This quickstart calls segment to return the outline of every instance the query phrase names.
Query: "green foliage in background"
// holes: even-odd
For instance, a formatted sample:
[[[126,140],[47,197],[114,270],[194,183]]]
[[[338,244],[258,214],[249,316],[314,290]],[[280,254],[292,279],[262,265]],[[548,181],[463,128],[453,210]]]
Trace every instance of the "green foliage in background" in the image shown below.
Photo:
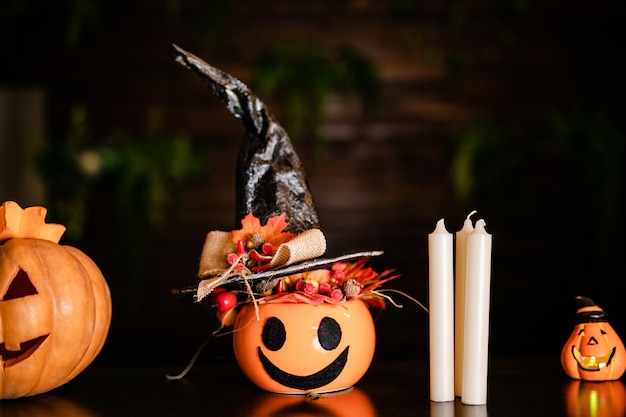
[[[93,193],[99,190],[109,193],[113,196],[116,219],[120,229],[129,232],[140,227],[156,227],[164,220],[163,214],[171,189],[202,171],[204,162],[197,152],[192,149],[191,142],[181,134],[165,134],[161,132],[158,116],[151,117],[143,134],[135,136],[120,132],[104,138],[91,138],[85,108],[77,108],[72,112],[70,127],[66,138],[58,141],[50,141],[46,149],[42,151],[38,159],[38,167],[49,191],[52,211],[57,220],[67,226],[67,237],[76,241],[82,238],[87,217],[88,204]],[[145,232],[137,229],[138,234]]]
[[[414,44],[414,53],[418,53],[425,64],[445,67],[454,75],[462,75],[477,69],[481,64],[499,62],[506,53],[510,53],[519,42],[530,12],[531,6],[529,0],[503,0],[487,6],[459,1],[441,2],[426,2],[418,0],[395,0],[389,3],[389,11],[406,33],[406,38]],[[476,18],[484,19],[485,10],[489,10],[493,24],[482,28],[478,34],[472,26],[476,24]],[[424,26],[424,22],[437,25],[439,36],[436,41],[423,42],[424,34],[433,29]]]
[[[98,44],[110,33],[129,23],[126,19],[130,16],[142,16],[142,18],[159,21],[162,25],[172,27],[184,27],[197,35],[207,44],[214,43],[225,21],[224,16],[229,12],[230,2],[215,0],[190,1],[178,0],[156,0],[148,2],[129,1],[123,2],[100,0],[61,0],[49,1],[27,0],[1,0],[0,5],[0,45],[10,49],[21,43],[29,44],[32,40],[36,46],[45,49],[49,47],[55,49],[74,50]]]
[[[38,158],[38,168],[47,186],[49,197],[50,218],[65,225],[67,230],[64,238],[76,244],[83,239],[86,225],[91,221],[104,222],[109,233],[105,236],[113,242],[112,252],[119,258],[120,266],[117,274],[125,287],[124,296],[129,305],[139,308],[145,295],[145,269],[148,264],[147,250],[152,232],[165,223],[165,210],[175,189],[186,181],[202,172],[205,164],[201,153],[193,149],[190,141],[182,134],[166,134],[161,131],[159,114],[154,113],[149,116],[145,132],[135,135],[120,132],[104,137],[93,137],[89,127],[86,109],[78,107],[72,112],[70,126],[66,138],[49,142]],[[104,202],[108,207],[100,212],[111,210],[111,216],[99,219],[89,218],[89,209],[99,202]]]
[[[321,138],[320,130],[328,98],[332,92],[336,92],[346,99],[352,96],[360,97],[367,111],[374,111],[379,103],[379,92],[380,80],[376,65],[353,48],[341,47],[334,49],[325,48],[318,44],[286,41],[277,43],[260,52],[253,66],[253,84],[258,95],[262,97],[276,95],[284,100],[287,113],[285,126],[293,140],[298,142],[309,133],[317,143]]]
[[[478,123],[468,127],[460,132],[455,143],[452,167],[452,176],[456,195],[462,199],[474,194],[481,195],[506,188],[511,178],[522,178],[534,172],[545,172],[561,178],[564,184],[574,184],[593,195],[601,207],[615,207],[623,184],[624,169],[623,164],[624,138],[619,128],[603,117],[574,111],[568,114],[535,121],[520,121],[493,123]],[[551,178],[543,176],[546,181]]]
[[[522,120],[473,124],[460,132],[453,147],[451,174],[455,195],[462,201],[473,201],[493,211],[492,218],[502,222],[514,222],[527,217],[540,218],[557,230],[569,230],[577,225],[582,217],[592,217],[592,226],[584,233],[593,236],[597,259],[603,260],[616,250],[615,231],[620,223],[620,214],[623,209],[623,193],[625,169],[623,156],[626,149],[626,140],[619,127],[599,114],[578,109],[569,112],[536,120]],[[529,225],[525,233],[529,233],[534,225]],[[570,241],[562,244],[574,244]]]

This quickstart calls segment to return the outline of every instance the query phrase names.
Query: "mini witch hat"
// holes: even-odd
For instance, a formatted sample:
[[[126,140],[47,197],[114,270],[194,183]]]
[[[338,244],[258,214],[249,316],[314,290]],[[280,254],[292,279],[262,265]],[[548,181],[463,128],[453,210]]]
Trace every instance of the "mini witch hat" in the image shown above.
[[[229,232],[209,231],[203,248],[198,275],[202,280],[196,290],[187,289],[174,291],[180,293],[195,292],[196,301],[200,301],[218,287],[236,284],[246,286],[251,294],[250,283],[255,284],[256,293],[284,295],[288,284],[278,279],[321,269],[344,268],[336,276],[344,276],[346,271],[359,276],[357,294],[373,289],[390,278],[389,271],[377,275],[369,269],[362,269],[363,261],[371,257],[381,255],[381,251],[361,252],[333,258],[321,258],[326,249],[326,241],[319,227],[319,219],[302,165],[286,131],[278,123],[262,101],[241,81],[210,65],[201,59],[173,44],[169,54],[176,61],[197,74],[245,127],[245,136],[238,155],[236,170],[236,221],[242,224],[242,230]],[[344,262],[359,260],[357,268],[346,267]]]
[[[603,322],[608,322],[609,318],[608,314],[601,308],[591,299],[585,296],[576,296],[575,301],[577,308],[575,323],[578,324],[582,323]]]

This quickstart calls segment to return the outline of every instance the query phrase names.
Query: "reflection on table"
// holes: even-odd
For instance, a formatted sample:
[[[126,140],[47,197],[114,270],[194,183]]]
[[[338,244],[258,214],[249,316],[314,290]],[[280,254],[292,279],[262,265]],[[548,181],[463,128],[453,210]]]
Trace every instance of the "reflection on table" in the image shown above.
[[[272,394],[268,393],[261,396],[251,409],[246,411],[245,415],[252,415],[261,417],[296,416],[316,416],[349,417],[355,416],[364,417],[376,417],[377,415],[375,408],[368,396],[356,387],[342,392],[327,394],[319,397],[313,396]]]
[[[50,394],[37,395],[37,396],[8,400],[2,400],[0,403],[0,415],[4,417],[95,417],[99,417],[99,414],[73,400]]]
[[[626,388],[621,381],[590,382],[588,381],[572,380],[566,385],[564,399],[568,417],[617,417],[626,415]]]
[[[454,402],[431,402],[430,411],[430,416],[435,417],[488,417],[487,409],[487,405],[463,405],[458,397]]]
[[[353,388],[340,392],[318,396],[272,394],[260,390],[246,379],[233,360],[227,359],[211,362],[195,368],[182,380],[169,382],[165,376],[171,369],[157,368],[121,369],[91,368],[66,385],[49,393],[27,398],[0,401],[0,417],[122,417],[126,416],[181,417],[218,416],[222,417],[257,416],[285,417],[289,416],[326,417],[396,417],[419,416],[448,417],[521,417],[533,416],[600,417],[626,416],[626,387],[621,381],[603,382],[587,382],[569,379],[562,371],[558,358],[542,359],[494,359],[490,370],[488,400],[486,405],[474,406],[462,404],[459,398],[449,402],[431,402],[429,398],[428,365],[426,361],[375,361],[365,377]]]

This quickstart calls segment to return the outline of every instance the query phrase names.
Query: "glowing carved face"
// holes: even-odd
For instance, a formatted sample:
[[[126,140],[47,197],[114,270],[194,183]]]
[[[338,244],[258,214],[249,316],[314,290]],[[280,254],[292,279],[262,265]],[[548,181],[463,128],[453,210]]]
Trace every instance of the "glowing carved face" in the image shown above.
[[[47,338],[52,327],[51,318],[51,309],[45,308],[45,304],[38,305],[37,291],[31,282],[28,275],[23,269],[19,268],[13,274],[9,274],[9,284],[1,299],[3,313],[2,317],[9,316],[12,309],[18,310],[21,303],[27,307],[44,310],[42,317],[49,318],[35,323],[25,323],[20,319],[20,326],[3,333],[7,335],[0,345],[0,362],[3,368],[9,368],[18,364],[32,355]],[[15,320],[8,323],[8,325],[19,324]],[[21,330],[28,333],[19,336]],[[24,317],[27,321],[32,315]],[[11,335],[19,335],[15,338]]]
[[[576,326],[563,349],[561,359],[564,370],[571,378],[595,381],[608,381],[620,378],[626,368],[626,352],[622,342],[610,324],[605,322],[599,322],[581,323]]]
[[[233,341],[236,358],[242,370],[251,381],[264,390],[281,393],[329,392],[351,387],[365,374],[372,360],[375,346],[375,331],[370,312],[364,303],[359,300],[352,300],[339,305],[325,304],[315,306],[307,304],[272,303],[259,306],[260,321],[256,319],[254,307],[246,304],[237,317]]]

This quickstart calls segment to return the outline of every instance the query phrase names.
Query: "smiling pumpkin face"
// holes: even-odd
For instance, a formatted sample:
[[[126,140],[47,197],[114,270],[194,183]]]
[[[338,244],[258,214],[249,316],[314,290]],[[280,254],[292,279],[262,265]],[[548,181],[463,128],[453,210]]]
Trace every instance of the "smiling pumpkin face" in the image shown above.
[[[32,395],[48,391],[69,381],[90,364],[103,346],[111,319],[111,303],[108,287],[96,265],[81,251],[46,240],[13,238],[0,245],[0,381],[0,398],[13,398]]]
[[[563,348],[561,356],[562,367],[570,378],[592,381],[607,381],[619,379],[626,369],[626,351],[623,343],[613,328],[606,319],[606,315],[601,308],[595,305],[585,305],[577,311],[577,317],[579,322],[575,327]]]
[[[241,369],[251,381],[264,390],[279,393],[299,393],[336,391],[351,387],[365,374],[373,358],[375,346],[375,330],[371,315],[366,305],[361,300],[352,300],[338,305],[332,304],[312,305],[308,304],[272,303],[259,306],[259,320],[256,319],[254,305],[245,305],[237,316],[233,340],[235,356]]]

